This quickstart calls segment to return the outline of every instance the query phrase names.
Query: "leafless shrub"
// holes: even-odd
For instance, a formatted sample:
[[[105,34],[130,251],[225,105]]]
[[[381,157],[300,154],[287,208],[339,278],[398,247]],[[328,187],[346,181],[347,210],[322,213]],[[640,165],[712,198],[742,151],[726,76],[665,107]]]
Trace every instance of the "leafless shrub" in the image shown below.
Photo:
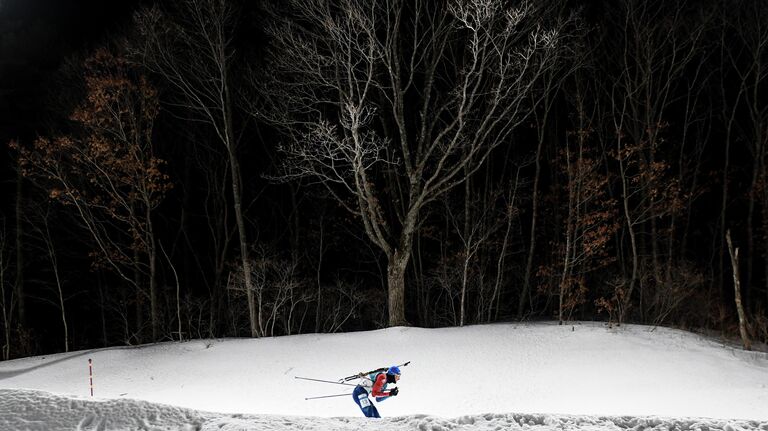
[[[361,282],[357,281],[351,282],[347,282],[337,278],[335,285],[326,286],[323,290],[323,298],[320,310],[321,331],[327,333],[332,333],[339,332],[350,319],[357,317],[366,301],[366,295]]]
[[[244,280],[242,268],[232,273],[228,285],[228,289],[235,294],[255,298],[253,306],[256,316],[256,336],[260,337],[287,334],[297,332],[303,319],[297,322],[300,312],[307,312],[304,308],[313,298],[313,294],[306,288],[304,280],[298,273],[298,262],[294,260],[284,259],[267,246],[259,246],[253,252],[251,261],[249,265],[253,291],[248,293]]]
[[[684,309],[685,301],[691,297],[697,288],[703,284],[704,279],[699,268],[695,267],[692,263],[683,261],[677,264],[667,273],[671,275],[671,279],[659,280],[654,282],[644,281],[648,298],[645,307],[647,311],[647,320],[655,326],[662,325],[674,320],[674,314]],[[654,272],[649,269],[643,273],[649,277]]]
[[[627,300],[628,288],[627,290],[628,282],[625,278],[617,276],[608,282],[609,295],[598,298],[595,302],[598,313],[607,312],[609,316],[609,328],[614,324],[619,326],[623,323],[631,306],[631,301]]]

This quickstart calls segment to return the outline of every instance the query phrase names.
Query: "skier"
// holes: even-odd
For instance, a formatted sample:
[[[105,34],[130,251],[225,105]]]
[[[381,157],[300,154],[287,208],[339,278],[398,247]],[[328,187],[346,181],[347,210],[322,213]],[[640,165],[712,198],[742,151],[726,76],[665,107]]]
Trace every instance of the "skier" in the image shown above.
[[[356,387],[352,394],[354,400],[366,417],[380,418],[378,411],[369,398],[369,394],[375,397],[376,401],[380,402],[392,396],[396,396],[399,391],[396,386],[387,392],[387,384],[396,384],[400,378],[401,372],[399,366],[391,366],[384,372],[373,374],[363,377],[361,381]]]

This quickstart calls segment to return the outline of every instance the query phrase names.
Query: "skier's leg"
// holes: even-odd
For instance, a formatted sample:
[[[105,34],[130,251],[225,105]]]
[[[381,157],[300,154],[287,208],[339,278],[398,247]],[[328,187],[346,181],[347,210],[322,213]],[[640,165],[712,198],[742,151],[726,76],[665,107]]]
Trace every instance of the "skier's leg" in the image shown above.
[[[379,417],[376,409],[371,403],[366,390],[359,386],[357,386],[352,395],[356,403],[360,408],[363,413],[366,417]]]
[[[379,417],[376,408],[372,404],[370,400],[367,396],[367,394],[363,394],[358,397],[359,403],[362,411],[366,417]]]

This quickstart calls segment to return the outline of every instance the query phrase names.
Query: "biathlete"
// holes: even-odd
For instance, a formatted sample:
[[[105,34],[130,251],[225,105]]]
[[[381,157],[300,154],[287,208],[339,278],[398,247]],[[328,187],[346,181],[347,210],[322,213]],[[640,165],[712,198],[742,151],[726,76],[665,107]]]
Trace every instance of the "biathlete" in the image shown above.
[[[376,418],[380,418],[379,412],[373,404],[369,396],[373,396],[378,403],[392,396],[396,396],[399,391],[397,387],[392,388],[388,390],[387,386],[390,384],[396,384],[399,380],[401,376],[400,368],[396,366],[391,366],[387,371],[369,375],[362,378],[361,382],[358,384],[352,394],[354,400],[366,417]]]

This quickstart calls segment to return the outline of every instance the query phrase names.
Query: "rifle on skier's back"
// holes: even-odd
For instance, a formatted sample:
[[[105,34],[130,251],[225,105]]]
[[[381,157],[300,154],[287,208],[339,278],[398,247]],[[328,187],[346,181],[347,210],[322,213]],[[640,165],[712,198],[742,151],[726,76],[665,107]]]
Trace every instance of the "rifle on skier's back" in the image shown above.
[[[383,367],[377,369],[365,372],[361,372],[357,374],[345,377],[339,380],[341,382],[345,382],[361,378],[371,374],[382,372],[386,372],[390,367]],[[407,366],[411,361],[404,362],[406,363],[395,365],[399,367]]]

